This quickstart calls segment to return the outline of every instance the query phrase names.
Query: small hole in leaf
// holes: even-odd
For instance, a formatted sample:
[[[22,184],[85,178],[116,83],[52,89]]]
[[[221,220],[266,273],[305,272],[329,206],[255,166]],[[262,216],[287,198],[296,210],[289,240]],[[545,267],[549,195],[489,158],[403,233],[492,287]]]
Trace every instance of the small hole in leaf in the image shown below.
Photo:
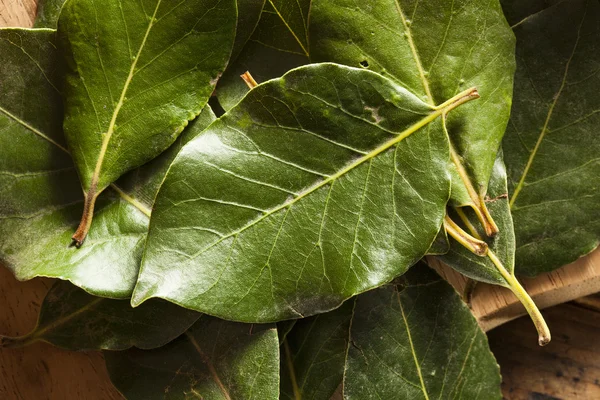
[[[367,68],[369,67],[369,64],[367,60],[364,60],[359,63],[362,67]]]

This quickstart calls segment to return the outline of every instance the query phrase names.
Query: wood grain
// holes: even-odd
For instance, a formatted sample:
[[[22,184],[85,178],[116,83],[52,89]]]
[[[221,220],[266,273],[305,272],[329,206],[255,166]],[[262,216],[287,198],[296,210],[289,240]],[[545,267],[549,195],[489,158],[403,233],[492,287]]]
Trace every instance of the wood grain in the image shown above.
[[[525,316],[491,331],[488,335],[491,348],[500,364],[503,377],[502,391],[506,400],[600,399],[600,296],[596,295],[548,309],[544,314],[553,332],[553,340],[548,346],[540,347],[532,340],[531,323]]]

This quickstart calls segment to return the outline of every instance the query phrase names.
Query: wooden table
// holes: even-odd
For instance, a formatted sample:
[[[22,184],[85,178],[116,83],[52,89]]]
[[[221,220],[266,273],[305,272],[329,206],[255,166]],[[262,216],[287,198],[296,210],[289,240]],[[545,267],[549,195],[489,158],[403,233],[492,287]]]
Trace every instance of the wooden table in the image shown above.
[[[537,336],[530,321],[525,317],[506,323],[524,314],[524,309],[508,290],[480,284],[473,295],[472,308],[483,329],[487,331],[504,324],[489,333],[490,344],[500,364],[503,375],[503,393],[508,400],[600,399],[600,297],[580,297],[600,292],[600,249],[593,253],[557,271],[524,281],[524,285],[541,309],[560,304],[544,312],[553,335],[552,344],[543,348],[537,347]],[[39,343],[23,349],[0,349],[0,400],[104,400],[123,399],[110,383],[101,354],[96,352],[82,353],[64,351],[44,343]],[[17,282],[8,270],[0,266],[0,333],[6,335],[23,335],[34,327],[40,303],[52,281],[38,278],[28,282]],[[32,26],[35,17],[36,0],[0,0],[0,26]],[[464,285],[464,279],[453,271],[440,266],[439,270],[459,291]]]

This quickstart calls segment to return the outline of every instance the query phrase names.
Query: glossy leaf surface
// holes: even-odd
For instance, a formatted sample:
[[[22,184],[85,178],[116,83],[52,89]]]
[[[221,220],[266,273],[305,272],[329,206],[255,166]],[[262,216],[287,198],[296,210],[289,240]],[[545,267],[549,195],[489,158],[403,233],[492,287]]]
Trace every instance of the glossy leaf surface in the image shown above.
[[[573,261],[597,247],[600,240],[600,157],[600,112],[600,22],[600,2],[576,0],[530,10],[520,2],[506,2],[505,6],[514,17],[518,61],[515,85],[515,96],[510,123],[503,145],[508,172],[509,191],[516,236],[516,267],[519,274],[533,275],[552,270]]]
[[[349,337],[349,331],[354,301],[349,300],[336,310],[308,318],[297,320],[293,327],[286,336],[281,349],[281,390],[280,399],[318,399],[329,400],[343,380],[344,367]]]
[[[181,146],[214,120],[214,114],[207,108],[172,147],[157,159],[122,178],[117,185],[100,195],[96,209],[96,217],[85,247],[77,249],[68,246],[71,236],[79,221],[83,196],[73,164],[66,147],[61,127],[62,119],[59,60],[54,39],[54,32],[46,29],[31,30],[7,28],[0,30],[0,52],[4,57],[0,73],[0,259],[21,280],[44,276],[68,280],[94,294],[109,297],[124,298],[130,296],[136,280],[149,221],[150,207],[167,168]],[[37,88],[35,96],[29,94],[32,87]]]
[[[150,349],[162,346],[184,333],[198,318],[201,314],[182,308],[162,300],[152,301],[133,309],[127,300],[118,300],[102,298],[93,296],[67,282],[59,281],[51,288],[43,302],[36,328],[25,336],[13,338],[1,337],[0,342],[1,346],[23,346],[39,341],[44,341],[63,348],[73,350],[123,350],[134,346],[138,348]]]
[[[501,399],[499,368],[488,346],[487,340],[470,311],[451,286],[421,263],[402,277],[399,286],[387,285],[357,297],[352,320],[350,339],[344,377],[344,399],[449,399],[453,398],[470,399]]]
[[[66,60],[64,132],[86,196],[81,223],[72,240],[80,247],[91,225],[96,196],[124,173],[151,160],[171,145],[190,120],[194,119],[204,107],[228,61],[235,37],[236,5],[235,0],[155,0],[133,1],[107,0],[100,3],[92,0],[72,0],[65,3],[59,18],[58,33]]]
[[[134,349],[123,352],[104,352],[111,381],[128,400],[201,398],[215,400],[254,400],[269,400],[278,398],[279,384],[279,345],[275,325],[251,325],[225,321],[203,315],[196,324],[182,336],[165,346],[154,350],[142,350]]]
[[[334,308],[351,296],[382,284],[401,274],[427,251],[439,230],[449,193],[448,144],[438,116],[469,98],[452,99],[441,108],[433,109],[393,82],[373,72],[330,64],[319,64],[300,68],[257,87],[237,106],[184,147],[172,165],[158,195],[141,271],[132,300],[135,305],[151,297],[161,297],[193,309],[233,320],[264,322],[307,316]]]
[[[240,75],[248,71],[259,83],[282,76],[287,70],[309,63],[308,44],[308,16],[311,0],[292,1],[288,0],[266,0],[265,5],[256,29],[236,60],[228,68],[217,87],[217,96],[224,109],[228,110],[238,103],[249,90],[246,84],[240,79]]]
[[[332,61],[379,72],[395,80],[428,104],[437,104],[469,87],[477,87],[483,101],[466,105],[449,117],[448,128],[457,159],[466,169],[464,180],[454,171],[452,201],[458,205],[477,204],[485,193],[495,157],[508,121],[511,102],[514,66],[514,37],[504,18],[498,0],[473,1],[465,0],[422,1],[406,0],[382,0],[359,2],[351,0],[313,0],[310,12],[310,53],[312,61]],[[462,182],[466,179],[474,190],[471,196]]]

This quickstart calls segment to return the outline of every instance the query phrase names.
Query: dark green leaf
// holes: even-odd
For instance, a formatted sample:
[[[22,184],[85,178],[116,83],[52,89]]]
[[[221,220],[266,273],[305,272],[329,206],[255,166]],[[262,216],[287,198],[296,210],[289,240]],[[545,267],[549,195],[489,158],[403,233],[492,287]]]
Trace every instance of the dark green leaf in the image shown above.
[[[247,71],[259,82],[282,76],[287,70],[309,63],[308,52],[307,24],[310,0],[267,0],[259,22],[252,36],[234,63],[227,70],[218,85],[217,94],[220,103],[226,111],[230,109],[250,90],[246,85],[239,76]]]
[[[35,28],[47,28],[56,29],[61,10],[66,0],[37,0],[36,3],[37,6],[36,17],[34,25]]]
[[[402,278],[403,284],[396,286],[388,285],[357,297],[351,325],[351,332],[344,378],[344,399],[477,399],[501,399],[499,368],[487,344],[487,340],[470,311],[451,286],[420,263]]]
[[[281,399],[318,399],[329,400],[342,381],[349,336],[349,331],[354,301],[349,300],[336,310],[316,316],[298,320],[286,337],[282,345],[281,356]]]
[[[449,117],[448,124],[453,156],[459,168],[466,168],[464,172],[457,168],[454,172],[452,200],[455,205],[469,205],[480,211],[481,219],[485,220],[483,197],[486,191],[495,157],[508,121],[511,102],[514,67],[514,37],[504,18],[498,0],[473,1],[467,0],[422,1],[406,0],[381,0],[357,2],[353,0],[313,0],[310,12],[310,55],[312,61],[332,61],[356,67],[364,67],[394,79],[424,101],[432,105],[437,104],[469,87],[477,87],[483,101],[467,105]]]
[[[242,50],[253,33],[258,23],[266,0],[237,0],[238,15],[235,40],[230,60],[230,62],[236,60]]]
[[[36,328],[27,335],[13,338],[4,337],[0,338],[0,345],[10,347],[27,345],[39,341],[44,341],[63,348],[73,350],[123,350],[134,346],[139,348],[150,349],[162,346],[182,334],[198,319],[201,314],[184,309],[162,300],[149,302],[137,308],[132,308],[127,300],[116,300],[97,297],[91,295],[67,282],[59,281],[51,288],[43,302]]]
[[[253,325],[229,322],[203,315],[198,322],[183,335],[164,347],[153,350],[142,350],[134,349],[123,352],[104,352],[110,377],[114,385],[128,400],[171,399],[197,398],[215,400],[262,400],[277,399],[279,390],[279,345],[275,325]]]
[[[161,297],[190,308],[229,319],[251,322],[266,322],[313,315],[337,307],[347,298],[380,285],[403,273],[425,253],[438,233],[449,194],[448,145],[439,116],[474,96],[470,90],[440,107],[432,108],[393,82],[373,72],[330,64],[317,64],[293,70],[280,79],[270,81],[255,88],[233,109],[184,147],[172,165],[158,195],[141,271],[132,300],[134,306],[151,297]]]
[[[60,72],[53,31],[45,29],[0,29],[0,52],[3,56],[0,74],[0,259],[22,281],[38,276],[45,276],[68,280],[94,294],[109,297],[124,298],[130,296],[136,280],[147,230],[151,204],[169,165],[182,145],[201,131],[215,118],[208,107],[172,147],[157,159],[120,179],[118,183],[100,196],[96,209],[96,218],[85,247],[77,250],[68,247],[69,239],[79,220],[83,198],[74,167],[65,145],[61,127],[62,118],[61,97],[57,89],[60,85]]]
[[[530,10],[519,2],[506,2],[508,11],[516,16],[514,30],[517,37],[517,71],[515,85],[515,96],[510,123],[503,145],[507,167],[511,209],[514,220],[517,246],[516,257],[517,274],[533,275],[552,270],[573,261],[597,247],[600,240],[600,134],[600,95],[600,5],[598,1],[573,0],[561,2],[531,15],[525,15]]]
[[[90,227],[96,196],[124,173],[149,161],[171,145],[186,125],[200,113],[214,89],[217,79],[227,64],[235,36],[236,4],[234,0],[191,0],[183,2],[176,0],[133,1],[107,0],[96,2],[92,0],[70,0],[63,6],[58,25],[58,33],[67,61],[64,132],[86,196],[82,222],[73,239],[80,246]]]

